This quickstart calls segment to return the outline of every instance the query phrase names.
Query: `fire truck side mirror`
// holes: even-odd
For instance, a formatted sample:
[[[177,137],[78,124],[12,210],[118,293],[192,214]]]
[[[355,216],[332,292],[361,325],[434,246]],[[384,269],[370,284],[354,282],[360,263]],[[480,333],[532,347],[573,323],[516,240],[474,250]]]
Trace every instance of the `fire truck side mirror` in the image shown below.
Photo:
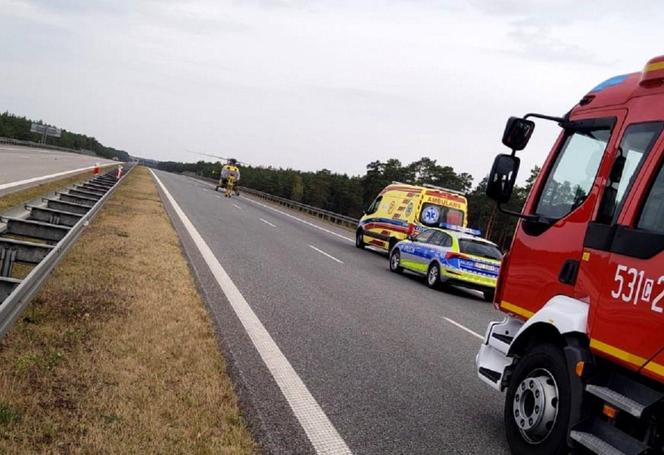
[[[526,147],[535,128],[535,123],[532,121],[516,117],[510,117],[507,122],[502,140],[503,144],[514,151],[518,151],[522,150]]]
[[[512,194],[520,164],[520,159],[516,156],[504,154],[499,154],[495,159],[490,173],[488,179],[486,191],[487,196],[500,204],[508,202]]]

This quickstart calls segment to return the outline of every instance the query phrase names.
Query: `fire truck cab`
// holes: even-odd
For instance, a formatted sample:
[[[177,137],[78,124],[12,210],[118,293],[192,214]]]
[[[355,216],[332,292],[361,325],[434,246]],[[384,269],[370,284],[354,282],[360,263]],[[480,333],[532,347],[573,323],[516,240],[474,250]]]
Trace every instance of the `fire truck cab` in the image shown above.
[[[593,89],[563,118],[534,114],[509,119],[502,142],[513,151],[496,157],[489,179],[487,194],[501,206],[510,199],[520,161],[515,152],[524,149],[535,127],[534,119],[558,122],[562,130],[523,207],[510,250],[503,261],[493,304],[507,315],[503,321],[490,323],[476,360],[478,376],[493,388],[506,392],[504,417],[508,442],[514,454],[561,454],[576,451],[606,454],[641,454],[664,453],[664,133],[664,56],[650,60],[642,72],[613,77]]]

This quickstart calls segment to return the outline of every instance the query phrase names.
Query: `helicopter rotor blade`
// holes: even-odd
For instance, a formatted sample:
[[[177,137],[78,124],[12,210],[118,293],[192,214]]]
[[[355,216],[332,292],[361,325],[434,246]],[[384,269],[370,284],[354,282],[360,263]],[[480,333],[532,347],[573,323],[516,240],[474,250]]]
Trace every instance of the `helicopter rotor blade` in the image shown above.
[[[230,160],[231,158],[219,156],[219,155],[212,154],[199,152],[194,152],[190,150],[185,150],[189,153],[196,154],[209,157],[215,158],[226,161]],[[245,166],[249,166],[249,164],[245,162],[237,160],[236,160],[238,164]]]

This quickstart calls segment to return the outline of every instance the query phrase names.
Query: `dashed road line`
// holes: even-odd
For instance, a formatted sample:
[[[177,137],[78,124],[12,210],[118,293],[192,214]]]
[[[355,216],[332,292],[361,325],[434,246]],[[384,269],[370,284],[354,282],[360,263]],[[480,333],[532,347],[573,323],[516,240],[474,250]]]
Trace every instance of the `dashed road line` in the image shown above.
[[[161,190],[185,228],[211,271],[266,366],[270,372],[314,448],[317,454],[344,455],[352,453],[345,442],[299,376],[237,287],[223,268],[203,238],[155,173],[151,172]]]
[[[484,336],[483,336],[476,332],[453,320],[449,318],[445,317],[443,318],[448,322],[461,329],[481,340],[484,340]]]
[[[233,204],[233,205],[236,209],[241,210],[243,210],[241,209],[243,208],[238,205],[234,203]]]
[[[355,242],[355,240],[351,238],[342,235],[333,231],[329,230],[310,222],[285,212],[270,206],[253,200],[244,196],[240,196],[245,200],[252,203],[263,207],[283,215],[307,225],[337,237],[351,242]]]
[[[268,225],[274,228],[278,227],[277,226],[270,222],[262,218],[259,218],[259,220]]]
[[[318,248],[313,245],[309,245],[309,247],[323,255],[341,264],[344,264],[344,262],[333,256]]]

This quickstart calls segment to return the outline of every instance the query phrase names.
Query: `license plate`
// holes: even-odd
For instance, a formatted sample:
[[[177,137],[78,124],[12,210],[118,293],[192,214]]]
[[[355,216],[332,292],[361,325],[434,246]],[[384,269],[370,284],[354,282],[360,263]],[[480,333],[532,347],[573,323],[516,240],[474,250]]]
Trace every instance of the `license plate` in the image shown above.
[[[481,263],[475,263],[474,265],[476,269],[488,271],[492,272],[496,272],[498,271],[498,267],[492,265]]]

